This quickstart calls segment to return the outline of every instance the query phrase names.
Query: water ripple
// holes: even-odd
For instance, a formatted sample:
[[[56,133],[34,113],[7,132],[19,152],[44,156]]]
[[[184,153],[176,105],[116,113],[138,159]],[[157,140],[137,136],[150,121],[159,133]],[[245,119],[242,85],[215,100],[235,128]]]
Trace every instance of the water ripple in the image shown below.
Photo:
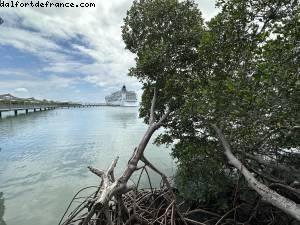
[[[16,117],[11,117],[0,120],[0,192],[4,192],[5,204],[5,212],[4,219],[8,225],[36,224],[38,220],[40,225],[53,225],[64,210],[71,196],[80,188],[84,186],[98,184],[99,179],[88,172],[87,166],[91,165],[101,168],[106,168],[116,156],[121,156],[118,164],[116,174],[118,175],[125,166],[132,151],[147,128],[138,117],[138,108],[130,108],[104,107],[102,108],[76,109],[66,109],[37,113]],[[159,147],[150,144],[147,148],[147,156],[162,169],[173,174],[173,162],[169,155],[169,150]],[[18,214],[14,213],[18,204]],[[159,183],[159,178],[152,175]]]

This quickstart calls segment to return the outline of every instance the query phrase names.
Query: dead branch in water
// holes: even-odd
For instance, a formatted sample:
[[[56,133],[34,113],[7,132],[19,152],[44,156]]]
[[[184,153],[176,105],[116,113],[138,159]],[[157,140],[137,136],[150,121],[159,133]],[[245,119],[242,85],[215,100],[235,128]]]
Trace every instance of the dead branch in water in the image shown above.
[[[106,181],[101,182],[100,192],[98,187],[94,186],[88,187],[83,189],[77,193],[70,204],[71,206],[76,199],[80,199],[83,197],[78,197],[81,192],[87,189],[94,188],[94,191],[87,196],[85,198],[69,215],[65,214],[59,225],[81,225],[85,223],[89,225],[110,225],[114,224],[119,225],[140,224],[151,225],[149,224],[166,225],[173,225],[180,224],[184,225],[191,224],[201,225],[205,224],[188,217],[190,215],[196,212],[195,210],[182,214],[178,208],[180,204],[177,203],[175,195],[168,180],[163,173],[162,173],[151,164],[152,169],[162,176],[163,185],[159,188],[138,189],[140,188],[138,186],[132,187],[125,193],[118,195],[114,195],[108,200],[106,205],[97,205],[98,198],[103,195],[103,192],[107,191]],[[217,214],[206,210],[199,210],[200,212],[207,215],[211,219],[217,219],[221,217]],[[139,177],[139,180],[144,173],[146,173],[148,165],[145,163]],[[103,171],[102,175],[103,179],[107,179],[104,177],[108,174],[109,168],[107,171]],[[98,175],[93,168],[89,168],[92,172]],[[113,161],[112,165],[114,165],[117,160]],[[148,177],[149,183],[151,183],[149,175]],[[95,195],[99,197],[94,198]],[[69,211],[70,206],[68,208]]]
[[[174,225],[174,220],[177,215],[185,222],[182,216],[179,212],[173,212],[177,209],[175,205],[176,199],[166,176],[160,171],[144,157],[144,152],[147,145],[154,132],[162,125],[170,113],[167,109],[165,113],[158,121],[155,121],[155,111],[156,91],[154,88],[154,93],[151,105],[149,125],[147,130],[139,144],[135,149],[122,175],[116,180],[114,176],[114,170],[117,164],[118,157],[114,160],[109,168],[104,171],[92,167],[88,167],[90,171],[101,178],[101,182],[96,191],[85,199],[81,205],[71,212],[67,218],[63,218],[60,224],[64,225],[75,224],[85,225],[98,224],[127,224],[133,221],[137,221],[142,224],[148,224],[158,222],[162,224],[167,223],[167,220],[172,220]],[[140,169],[137,164],[141,161],[145,163],[142,173],[148,167],[160,175],[167,189],[146,191],[138,191],[136,187],[129,187],[127,184],[133,173]],[[147,207],[146,201],[148,203],[154,208]],[[151,220],[150,215],[156,219],[153,221]],[[163,206],[167,203],[167,207]]]
[[[118,157],[113,161],[110,167],[106,170],[100,170],[90,166],[89,170],[102,179],[98,187],[94,187],[95,191],[84,198],[80,197],[80,199],[84,199],[80,204],[71,211],[70,209],[80,192],[72,200],[67,210],[70,214],[65,213],[59,224],[60,225],[116,225],[143,224],[145,225],[154,224],[160,225],[193,224],[199,225],[204,224],[187,217],[189,213],[183,215],[178,208],[177,200],[167,176],[154,166],[150,161],[145,158],[144,153],[146,147],[151,137],[156,130],[160,128],[170,114],[169,108],[156,122],[155,112],[156,90],[154,90],[150,113],[149,126],[139,144],[134,150],[132,155],[128,162],[127,166],[119,178],[115,180],[114,171],[118,161]],[[150,177],[147,170],[150,169],[162,177],[162,186],[158,189],[152,188]],[[146,172],[151,189],[139,189],[140,178]],[[128,186],[128,182],[134,172],[141,170],[141,172],[136,186]],[[208,212],[208,217],[216,214]],[[143,166],[138,167],[139,162],[143,163]],[[204,210],[201,212],[207,212]]]
[[[237,224],[248,224],[256,218],[257,213],[260,202],[253,204],[244,202],[238,205],[234,204],[232,209],[223,214],[216,212],[211,212],[208,208],[198,209],[190,209],[183,212],[178,208],[184,203],[179,203],[168,179],[166,175],[163,173],[144,156],[144,152],[147,145],[154,132],[161,127],[171,112],[167,109],[165,113],[160,119],[155,119],[155,110],[156,90],[154,90],[154,94],[151,105],[149,125],[139,144],[134,150],[132,155],[128,162],[127,166],[120,177],[116,179],[114,174],[114,170],[117,165],[118,157],[113,161],[107,170],[100,170],[91,166],[87,168],[101,179],[99,186],[95,186],[87,187],[81,190],[75,195],[58,225],[130,225],[134,224],[151,225],[186,225]],[[219,138],[225,149],[225,153],[231,164],[237,168],[244,176],[254,190],[261,195],[263,200],[269,202],[295,218],[299,220],[299,207],[295,204],[259,182],[250,173],[232,153],[229,145],[218,127],[214,126]],[[161,176],[162,182],[162,186],[158,189],[152,187],[151,181],[148,172],[148,168]],[[149,179],[150,189],[139,189],[140,178],[145,173]],[[129,186],[128,181],[136,171],[141,171],[136,186]],[[265,221],[268,224],[274,223],[273,219],[277,212],[271,207]],[[240,208],[243,208],[240,214],[245,214],[243,211],[250,209],[242,221],[236,217]],[[94,191],[84,196],[79,196],[83,190],[92,189],[93,187]],[[279,183],[275,183],[276,187],[288,189]],[[201,218],[194,218],[193,215],[197,213],[201,214]],[[297,190],[289,188],[296,194],[298,194]],[[76,200],[81,202],[75,205]],[[138,166],[139,162],[144,165]],[[283,204],[288,207],[286,209]]]

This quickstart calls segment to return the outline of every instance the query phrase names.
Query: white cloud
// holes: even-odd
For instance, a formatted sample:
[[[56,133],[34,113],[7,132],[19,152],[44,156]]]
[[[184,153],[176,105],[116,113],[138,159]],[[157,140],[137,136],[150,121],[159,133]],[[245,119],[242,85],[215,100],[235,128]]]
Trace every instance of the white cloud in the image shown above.
[[[0,72],[0,78],[6,76],[23,77],[21,78],[30,77],[28,78],[32,77],[29,73],[23,70],[11,69],[1,69]]]
[[[50,62],[48,66],[44,67],[44,69],[42,70],[56,73],[64,73],[69,72],[80,71],[82,66],[84,65],[84,64],[77,62],[71,61],[68,61],[64,62]]]
[[[32,88],[47,87],[47,84],[56,88],[66,88],[71,87],[80,81],[85,82],[109,89],[123,84],[127,84],[133,88],[141,88],[136,79],[127,76],[128,69],[134,65],[134,56],[129,52],[124,49],[124,44],[121,37],[121,26],[127,10],[132,3],[132,0],[89,0],[97,5],[95,8],[0,8],[1,16],[5,19],[5,23],[0,26],[0,45],[8,45],[36,56],[46,64],[41,72],[47,74],[46,79],[40,76],[29,81],[26,79],[17,79],[15,84],[9,84],[0,78],[0,89],[8,86],[12,88],[20,87]],[[197,0],[200,9],[203,11],[203,15],[208,18],[212,17],[216,12],[214,8],[214,0]],[[73,74],[72,78],[66,77],[65,73]],[[82,0],[72,0],[73,3],[82,2]],[[6,72],[0,69],[0,75]],[[55,74],[49,77],[48,73]]]
[[[15,90],[11,93],[15,96],[20,97],[26,98],[31,96],[29,96],[30,94],[27,88],[21,87],[14,89]]]
[[[6,22],[10,24],[10,27],[1,26],[0,43],[3,45],[10,45],[22,50],[27,51],[39,56],[42,59],[49,62],[49,65],[44,68],[47,71],[62,73],[65,72],[82,72],[88,75],[94,75],[102,71],[91,70],[97,68],[107,67],[107,70],[116,71],[113,67],[117,64],[120,73],[117,78],[122,79],[126,76],[128,68],[132,65],[133,60],[126,60],[127,57],[131,57],[129,53],[124,50],[124,46],[121,39],[120,25],[127,9],[130,5],[132,1],[124,0],[100,1],[93,0],[96,4],[96,8],[74,8],[70,9],[64,8],[59,9],[53,8],[24,8],[20,9],[8,8],[2,8],[0,12],[5,14]],[[74,51],[91,58],[93,62],[84,64],[88,71],[80,70],[81,64],[70,57],[70,52],[65,52],[63,46],[59,46],[56,42],[60,40],[68,41],[79,36],[82,42],[87,45],[73,44]],[[113,62],[108,66],[103,66],[108,62]],[[73,2],[82,2],[79,0]]]
[[[77,77],[61,77],[56,75],[52,75],[48,77],[41,77],[35,76],[31,79],[27,79],[17,78],[12,82],[8,82],[0,79],[1,92],[8,93],[10,92],[20,94],[25,93],[29,93],[36,97],[40,98],[55,99],[64,99],[64,96],[60,96],[61,91],[69,91],[73,89],[75,84],[81,79]]]
[[[43,37],[39,32],[27,31],[26,30],[12,27],[2,27],[1,29],[0,38],[2,44],[9,44],[17,48],[18,48],[30,51],[35,52],[42,49],[49,50],[58,50],[59,46],[49,39]]]
[[[15,92],[19,92],[28,93],[28,89],[27,88],[19,87],[21,88],[17,88],[13,91]]]

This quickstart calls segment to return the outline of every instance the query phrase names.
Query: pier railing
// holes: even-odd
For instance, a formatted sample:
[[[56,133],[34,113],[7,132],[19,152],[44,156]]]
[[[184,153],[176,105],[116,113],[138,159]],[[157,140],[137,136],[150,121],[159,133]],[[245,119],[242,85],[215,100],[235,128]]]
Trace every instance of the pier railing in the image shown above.
[[[46,108],[56,108],[57,106],[58,105],[48,104],[0,104],[0,110],[4,111],[21,110],[31,109]]]
[[[10,94],[3,94],[5,95],[0,95],[0,119],[2,118],[4,113],[9,112],[13,112],[16,117],[20,111],[25,111],[25,114],[29,114],[28,113],[33,111],[33,112],[50,110],[58,108],[73,108],[90,107],[107,106],[106,104],[98,103],[86,103],[66,102],[62,102],[43,100],[38,100],[34,98],[19,98],[14,96]]]

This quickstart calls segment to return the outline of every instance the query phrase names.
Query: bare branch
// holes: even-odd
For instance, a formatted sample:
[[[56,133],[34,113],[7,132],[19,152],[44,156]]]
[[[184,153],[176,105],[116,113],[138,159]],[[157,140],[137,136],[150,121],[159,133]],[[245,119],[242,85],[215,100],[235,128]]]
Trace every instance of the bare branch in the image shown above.
[[[249,154],[250,153],[243,153],[246,157],[251,159],[254,160],[260,164],[262,164],[269,167],[280,170],[284,171],[290,174],[291,172],[295,174],[296,177],[299,177],[300,171],[292,167],[283,165],[284,164],[274,163],[274,162],[263,159],[261,157]]]
[[[96,168],[89,166],[88,165],[88,169],[93,173],[102,178],[105,173],[105,172]]]
[[[234,211],[242,205],[243,204],[239,205],[233,208],[227,212],[219,219],[215,225],[216,225],[220,224],[222,220],[232,212]]]
[[[169,108],[168,107],[165,113],[157,123],[157,126],[161,126],[166,119],[170,114],[171,112]]]
[[[212,126],[216,132],[218,136],[219,140],[223,146],[225,150],[225,154],[230,164],[237,168],[241,172],[251,188],[253,188],[260,196],[261,194],[262,199],[276,207],[280,209],[286,213],[299,221],[300,221],[300,206],[293,201],[288,199],[269,188],[265,185],[257,180],[250,172],[233,154],[230,146],[222,132],[214,123]]]
[[[129,214],[125,212],[126,207],[122,204],[122,195],[130,195],[131,192],[135,192],[137,188],[134,186],[126,186],[133,173],[138,170],[146,167],[138,167],[138,163],[142,158],[146,147],[155,131],[159,128],[170,113],[169,109],[162,117],[157,124],[155,121],[154,114],[154,110],[156,99],[156,91],[154,88],[154,95],[152,101],[150,116],[150,123],[148,128],[141,140],[138,146],[134,150],[126,168],[125,169],[121,177],[115,180],[114,172],[119,156],[115,159],[107,170],[103,171],[92,167],[88,167],[91,172],[102,178],[100,186],[94,195],[94,201],[90,204],[88,204],[88,213],[82,220],[82,225],[88,225],[93,224],[94,217],[99,218],[103,212],[106,216],[106,223],[111,224],[120,224],[120,215],[118,215],[120,205],[123,205],[123,211],[128,219]],[[172,194],[171,200],[175,201],[176,199],[172,191],[171,186],[167,179],[167,177],[153,166],[148,160],[144,159],[149,167],[161,175],[166,185]],[[175,206],[173,206],[172,210],[176,209],[176,212],[173,212],[172,218],[178,215],[183,223],[187,225],[182,216]],[[146,223],[147,221],[146,217],[140,217],[137,214],[134,219],[141,223]],[[109,205],[111,202],[119,205],[117,210],[113,209],[108,210]],[[162,191],[162,195],[166,195],[167,192]],[[151,194],[156,193],[151,189]],[[164,201],[166,200],[166,196],[163,197]],[[160,223],[166,218],[164,217]],[[123,224],[126,221],[122,220]],[[67,222],[63,225],[69,224]]]
[[[271,187],[278,188],[282,188],[294,193],[299,197],[300,197],[300,190],[298,189],[296,189],[287,185],[285,185],[281,183],[273,183],[269,186]]]
[[[249,168],[249,170],[253,172],[262,178],[271,182],[276,183],[282,183],[282,181],[275,179],[272,177],[266,175],[262,172],[260,172],[256,170],[253,168]]]
[[[154,123],[155,121],[155,110],[156,96],[157,94],[155,86],[154,88],[154,92],[151,104],[150,115],[149,123],[150,125]]]
[[[122,183],[127,183],[127,182],[133,173],[134,172],[136,171],[137,167],[139,161],[143,155],[145,149],[149,141],[153,134],[159,127],[155,123],[151,125],[150,125],[147,130],[145,134],[139,144],[128,163],[128,165],[123,174],[121,178],[119,178],[119,181]]]
[[[106,175],[111,177],[111,181],[114,182],[115,180],[114,174],[114,170],[118,161],[119,157],[117,156],[115,160],[114,159],[111,165],[108,169]]]
[[[209,211],[202,209],[197,209],[190,211],[184,214],[184,216],[187,216],[194,213],[198,213],[198,212],[211,215],[217,217],[221,217],[219,214]]]
[[[107,220],[107,224],[109,225],[113,225],[112,218],[111,220],[111,215],[108,208],[104,210],[104,213]]]
[[[170,184],[168,180],[166,175],[160,171],[149,161],[143,156],[140,160],[144,162],[146,166],[150,167],[150,168],[161,176],[163,181],[167,187],[170,192],[172,192],[172,189]]]

